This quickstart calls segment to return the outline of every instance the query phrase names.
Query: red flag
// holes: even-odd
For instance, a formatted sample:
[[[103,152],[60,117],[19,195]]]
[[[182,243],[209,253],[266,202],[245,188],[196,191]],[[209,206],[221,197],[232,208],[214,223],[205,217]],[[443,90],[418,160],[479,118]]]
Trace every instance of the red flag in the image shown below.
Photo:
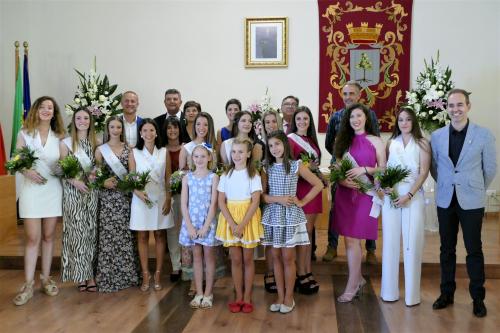
[[[6,153],[3,138],[3,134],[1,124],[0,125],[0,175],[5,175],[7,174],[5,166],[6,161]]]

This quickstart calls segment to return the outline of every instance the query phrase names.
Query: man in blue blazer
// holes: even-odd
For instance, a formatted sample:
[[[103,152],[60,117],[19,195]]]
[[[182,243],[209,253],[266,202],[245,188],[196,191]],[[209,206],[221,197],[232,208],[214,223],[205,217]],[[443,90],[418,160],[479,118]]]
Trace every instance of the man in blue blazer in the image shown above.
[[[137,115],[137,111],[139,104],[139,98],[137,94],[133,91],[127,91],[122,94],[121,104],[123,111],[122,117],[124,124],[123,130],[125,134],[125,139],[127,143],[131,148],[135,147],[137,140],[139,136],[139,128],[142,122],[142,118]]]
[[[442,293],[433,305],[433,309],[442,309],[454,303],[456,258],[456,245],[459,225],[461,226],[467,254],[466,261],[467,271],[470,279],[469,290],[470,294],[473,299],[473,314],[478,317],[484,317],[487,312],[484,304],[485,292],[484,284],[485,278],[481,236],[482,221],[484,213],[486,190],[491,183],[496,173],[496,161],[495,138],[489,130],[470,122],[468,116],[470,109],[469,93],[461,89],[454,89],[448,93],[447,110],[451,120],[450,124],[432,133],[431,143],[432,149],[432,162],[431,173],[437,184],[436,197],[441,245],[440,252],[441,280],[440,288]]]

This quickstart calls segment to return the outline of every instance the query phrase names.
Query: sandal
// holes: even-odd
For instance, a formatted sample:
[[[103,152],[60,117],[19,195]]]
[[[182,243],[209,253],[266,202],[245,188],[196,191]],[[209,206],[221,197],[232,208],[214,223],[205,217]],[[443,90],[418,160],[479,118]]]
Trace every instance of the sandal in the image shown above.
[[[213,295],[208,295],[210,296],[204,296],[200,304],[200,308],[205,309],[207,309],[212,308],[213,304]]]
[[[302,294],[309,295],[313,294],[318,292],[320,286],[316,285],[312,285],[311,281],[308,280],[308,278],[307,274],[305,275],[299,275],[297,276],[294,289],[300,293]]]
[[[46,279],[43,275],[39,275],[42,283],[42,292],[49,296],[54,296],[58,295],[59,291],[58,287],[56,285],[55,281],[53,281],[49,275]]]
[[[89,292],[93,293],[97,292],[97,285],[93,284],[95,285],[89,285],[86,287],[86,291]]]
[[[81,292],[85,292],[87,287],[87,284],[82,282],[82,283],[77,286],[78,291]]]
[[[149,290],[150,286],[150,284],[151,276],[149,272],[144,272],[143,274],[142,272],[143,279],[142,284],[140,288],[141,291],[145,292]]]
[[[204,299],[204,296],[202,295],[196,295],[190,303],[190,307],[194,309],[196,309],[200,308],[202,300]]]
[[[154,275],[154,285],[153,287],[155,291],[159,291],[163,289],[163,287],[161,283],[161,273],[160,271],[156,271]]]
[[[305,275],[306,278],[308,278],[311,285],[312,286],[317,287],[319,291],[319,286],[318,282],[314,279],[313,274],[310,272]]]
[[[29,282],[25,282],[21,288],[19,293],[17,294],[13,300],[13,303],[18,306],[26,304],[33,296],[33,292],[34,282],[33,280]]]
[[[269,293],[277,293],[277,287],[274,275],[271,271],[271,273],[266,273],[264,276],[264,282],[265,290]]]

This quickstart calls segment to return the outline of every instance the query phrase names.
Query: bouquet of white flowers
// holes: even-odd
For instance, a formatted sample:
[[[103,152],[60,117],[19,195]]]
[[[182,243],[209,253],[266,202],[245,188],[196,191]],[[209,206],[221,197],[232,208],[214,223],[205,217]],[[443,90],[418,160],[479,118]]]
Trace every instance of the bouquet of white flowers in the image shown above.
[[[118,86],[116,84],[110,85],[107,75],[101,78],[101,75],[96,73],[96,69],[95,58],[94,60],[93,67],[88,74],[75,70],[79,77],[79,85],[75,94],[72,104],[65,104],[66,113],[70,116],[79,109],[86,106],[90,111],[93,117],[96,132],[100,132],[104,131],[105,123],[108,118],[114,115],[120,114],[122,110],[118,109],[121,99],[121,94],[112,97]]]
[[[439,62],[439,53],[438,51],[436,61],[431,58],[430,67],[424,59],[425,69],[418,75],[416,83],[416,88],[406,92],[406,106],[412,108],[415,112],[421,128],[426,131],[431,132],[448,124],[450,121],[446,110],[447,94],[454,86],[451,77],[452,72],[450,68],[443,69]]]
[[[279,110],[271,105],[271,98],[268,94],[268,88],[266,88],[265,94],[260,103],[255,102],[249,105],[247,109],[252,115],[252,120],[254,127],[256,135],[261,139],[263,135],[261,133],[263,129],[262,118],[262,114],[267,111],[277,111]]]

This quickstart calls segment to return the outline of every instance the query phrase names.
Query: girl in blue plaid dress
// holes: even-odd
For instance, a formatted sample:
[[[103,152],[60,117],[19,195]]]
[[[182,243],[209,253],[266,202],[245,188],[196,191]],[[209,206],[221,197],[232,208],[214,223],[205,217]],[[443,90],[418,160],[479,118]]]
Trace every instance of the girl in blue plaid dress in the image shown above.
[[[302,207],[315,197],[323,188],[322,182],[305,166],[299,161],[291,161],[291,153],[287,137],[283,131],[279,130],[269,134],[266,149],[266,157],[268,165],[263,174],[263,200],[266,204],[263,215],[262,222],[264,229],[264,238],[263,245],[272,246],[272,250],[277,291],[277,299],[269,308],[271,312],[287,313],[293,310],[295,303],[293,297],[294,282],[296,275],[295,256],[296,258],[295,246],[309,244],[306,226],[307,221]],[[296,197],[297,183],[300,176],[313,186],[304,198],[300,200]],[[306,280],[303,276],[300,280]]]
[[[212,289],[214,284],[215,264],[214,247],[222,243],[215,239],[216,226],[215,211],[216,213],[218,176],[210,170],[211,166],[213,151],[210,145],[202,142],[194,147],[191,157],[195,170],[189,173],[182,179],[181,206],[183,219],[179,239],[180,245],[192,247],[193,257],[194,278],[196,289],[196,295],[190,303],[191,308],[211,308],[213,301]],[[206,286],[203,291],[203,258],[205,262]]]

